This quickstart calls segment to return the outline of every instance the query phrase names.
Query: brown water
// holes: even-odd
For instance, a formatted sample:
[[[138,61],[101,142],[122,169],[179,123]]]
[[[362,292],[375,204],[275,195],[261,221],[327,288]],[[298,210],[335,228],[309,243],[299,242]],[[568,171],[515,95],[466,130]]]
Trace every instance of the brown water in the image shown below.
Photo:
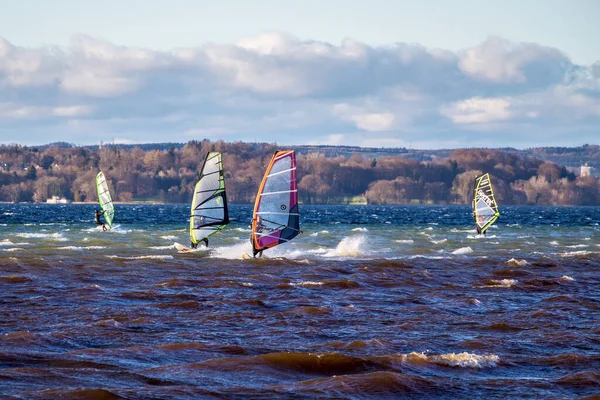
[[[526,207],[505,211],[503,223],[485,238],[475,238],[472,227],[460,219],[468,209],[415,207],[399,210],[417,220],[414,224],[386,219],[390,208],[305,208],[304,233],[294,242],[265,253],[265,260],[241,261],[240,254],[248,248],[245,206],[233,211],[238,217],[227,230],[211,239],[211,251],[179,255],[173,248],[173,241],[186,242],[185,224],[136,222],[135,211],[110,233],[98,232],[82,221],[12,223],[26,206],[14,205],[1,226],[4,238],[0,242],[0,393],[6,398],[33,399],[76,398],[110,399],[277,398],[581,398],[600,394],[600,233],[595,216],[600,215],[600,209],[588,208],[583,218],[577,209],[541,209],[550,222],[530,226],[514,223],[535,211]],[[88,215],[86,206],[67,206],[60,215]],[[163,206],[165,214],[185,213],[179,206]]]

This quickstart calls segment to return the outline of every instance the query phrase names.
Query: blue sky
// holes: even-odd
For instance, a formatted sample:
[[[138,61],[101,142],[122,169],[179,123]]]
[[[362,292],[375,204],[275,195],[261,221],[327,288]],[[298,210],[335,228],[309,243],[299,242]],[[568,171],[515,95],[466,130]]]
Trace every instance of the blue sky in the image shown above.
[[[283,144],[343,144],[369,146],[409,146],[422,148],[575,145],[600,142],[600,2],[590,0],[568,1],[474,1],[339,1],[244,1],[224,0],[216,2],[186,0],[72,1],[0,0],[0,143],[40,144],[60,140],[82,145],[112,140],[129,143],[212,139],[277,142]]]

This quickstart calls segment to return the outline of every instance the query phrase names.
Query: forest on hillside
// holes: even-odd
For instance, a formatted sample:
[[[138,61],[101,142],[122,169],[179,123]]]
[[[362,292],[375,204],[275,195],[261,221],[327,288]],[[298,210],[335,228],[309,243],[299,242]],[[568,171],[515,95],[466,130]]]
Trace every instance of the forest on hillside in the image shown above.
[[[366,157],[360,154],[348,156],[327,156],[319,151],[297,154],[298,177],[300,202],[307,204],[335,204],[353,202],[364,202],[372,204],[401,204],[412,203],[431,204],[470,203],[473,180],[476,175],[487,172],[491,174],[495,191],[499,204],[576,205],[600,205],[600,185],[597,177],[580,177],[555,164],[497,149],[457,149],[450,152],[448,157],[425,161],[397,156]],[[53,145],[38,148],[15,145],[0,145],[0,201],[17,202],[44,202],[52,196],[62,196],[77,202],[97,202],[95,175],[101,170],[105,172],[114,200],[121,201],[189,202],[206,154],[210,151],[222,151],[228,199],[233,203],[252,203],[264,172],[272,155],[278,148],[277,144],[212,141],[189,141],[178,149],[174,145],[161,149],[153,149],[136,146],[125,148],[112,145],[90,148]]]

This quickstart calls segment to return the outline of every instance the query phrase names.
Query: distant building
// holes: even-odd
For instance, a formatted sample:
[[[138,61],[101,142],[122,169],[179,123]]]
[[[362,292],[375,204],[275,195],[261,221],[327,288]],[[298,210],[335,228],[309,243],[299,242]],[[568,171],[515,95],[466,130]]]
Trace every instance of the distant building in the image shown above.
[[[591,168],[593,167],[588,166],[587,163],[585,165],[581,166],[581,170],[580,175],[582,177],[586,177],[591,175]]]
[[[52,198],[47,199],[46,203],[53,204],[67,204],[71,202],[67,199],[63,197],[56,196],[52,196]]]

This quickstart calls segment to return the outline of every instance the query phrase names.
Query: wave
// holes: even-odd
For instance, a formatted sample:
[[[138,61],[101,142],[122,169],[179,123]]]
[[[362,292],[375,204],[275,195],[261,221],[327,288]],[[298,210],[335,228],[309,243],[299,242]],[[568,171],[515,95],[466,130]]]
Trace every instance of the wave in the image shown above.
[[[320,286],[324,285],[324,282],[318,281],[302,281],[304,282],[292,283],[294,282],[286,284],[288,285],[291,286]]]
[[[173,245],[155,246],[149,246],[148,249],[159,250],[163,250],[174,249],[175,247],[174,243]]]
[[[509,288],[519,282],[515,279],[505,279],[499,280],[489,279],[491,280],[486,280],[486,286],[484,287],[496,287]]]
[[[564,386],[569,386],[577,388],[580,388],[588,386],[597,388],[600,383],[600,374],[596,372],[592,371],[584,371],[566,375],[554,380],[554,383]]]
[[[354,232],[366,232],[369,230],[366,228],[362,227],[358,227],[351,230]]]
[[[473,253],[473,251],[471,247],[467,246],[454,250],[452,253],[452,254],[457,255],[461,255],[466,254]]]
[[[68,239],[63,237],[60,233],[17,233],[16,236],[25,238],[42,239],[51,239],[59,241],[67,241]]]
[[[117,259],[132,260],[152,259],[159,260],[165,260],[172,259],[175,258],[171,255],[152,255],[132,256],[128,256],[110,255],[106,255],[107,258]]]
[[[293,393],[299,395],[306,393],[307,398],[403,398],[408,395],[413,397],[417,394],[423,394],[423,398],[436,384],[434,380],[418,376],[391,371],[370,372],[338,375],[327,377],[306,380],[299,382],[270,386],[278,393]]]
[[[62,247],[58,247],[57,250],[71,250],[80,251],[87,250],[104,249],[108,247],[104,246],[64,246]]]
[[[340,241],[336,248],[328,251],[322,256],[326,257],[358,257],[364,255],[362,248],[366,242],[366,237],[362,235],[358,236],[354,236],[346,237]]]
[[[403,361],[409,363],[419,363],[428,362],[438,365],[454,367],[469,368],[476,368],[478,369],[496,367],[500,360],[499,356],[494,354],[479,355],[465,352],[456,354],[457,353],[451,353],[439,355],[429,355],[413,352],[403,357]]]
[[[436,240],[431,240],[431,243],[435,244],[439,244],[447,242],[448,239],[446,238],[442,238],[444,239]]]
[[[512,258],[507,261],[508,264],[513,264],[522,267],[526,266],[528,263],[525,259],[518,260],[514,258]]]
[[[559,254],[560,257],[571,257],[582,256],[586,255],[595,254],[594,252],[590,251],[578,250],[580,251],[576,251],[564,252]]]
[[[7,283],[25,283],[30,282],[33,280],[31,278],[24,276],[12,275],[10,276],[0,276],[0,282]]]
[[[177,236],[171,235],[164,235],[159,237],[162,239],[167,240],[176,240],[181,239]]]

